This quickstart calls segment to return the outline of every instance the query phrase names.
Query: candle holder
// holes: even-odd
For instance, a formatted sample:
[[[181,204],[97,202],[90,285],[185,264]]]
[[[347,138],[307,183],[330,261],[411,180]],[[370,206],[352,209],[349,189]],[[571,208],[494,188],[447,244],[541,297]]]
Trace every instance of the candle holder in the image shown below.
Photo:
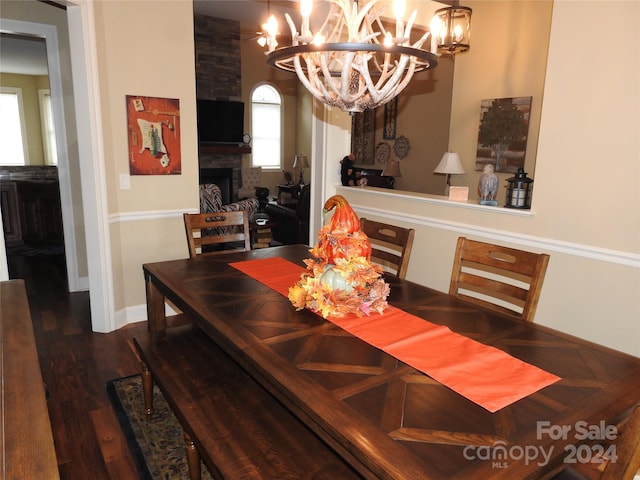
[[[505,207],[520,209],[531,209],[531,198],[533,186],[533,180],[527,177],[527,174],[521,166],[514,177],[507,179],[507,191]]]

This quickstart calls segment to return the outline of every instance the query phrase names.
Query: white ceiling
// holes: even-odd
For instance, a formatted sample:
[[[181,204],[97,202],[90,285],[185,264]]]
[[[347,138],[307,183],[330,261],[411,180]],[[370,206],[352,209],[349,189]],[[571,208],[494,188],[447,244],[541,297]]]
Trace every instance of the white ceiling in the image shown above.
[[[48,75],[46,48],[45,40],[42,38],[4,34],[0,35],[0,73],[14,73],[28,75]]]

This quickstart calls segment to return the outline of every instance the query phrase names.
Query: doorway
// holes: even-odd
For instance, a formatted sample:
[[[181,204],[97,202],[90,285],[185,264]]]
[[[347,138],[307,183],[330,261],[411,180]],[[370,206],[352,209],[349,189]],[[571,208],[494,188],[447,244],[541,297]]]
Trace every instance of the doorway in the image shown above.
[[[63,65],[60,58],[58,27],[53,24],[43,24],[3,18],[0,30],[14,40],[24,37],[30,39],[31,44],[35,38],[44,42],[53,122],[55,126],[55,139],[58,162],[56,178],[50,178],[51,171],[46,174],[47,178],[40,178],[49,167],[30,167],[14,173],[20,177],[20,183],[12,182],[24,191],[18,193],[18,198],[26,200],[21,203],[23,229],[28,229],[30,225],[34,227],[34,231],[23,232],[31,240],[47,240],[45,235],[39,236],[36,231],[41,231],[45,225],[57,225],[62,230],[59,234],[59,242],[34,242],[38,243],[63,243],[62,250],[65,266],[68,287],[70,291],[88,290],[88,279],[79,272],[79,264],[86,264],[86,258],[82,257],[84,249],[82,244],[79,252],[77,243],[84,243],[84,234],[77,232],[73,205],[81,202],[72,193],[74,178],[79,182],[79,173],[71,171],[70,156],[78,157],[78,153],[70,150],[69,146],[74,143],[67,135],[68,130],[72,132],[71,138],[74,138],[75,122],[72,115],[71,122],[67,117],[66,110],[74,110],[64,103],[65,91],[73,91],[72,85],[63,85]],[[7,262],[6,254],[16,250],[7,242],[3,242],[3,248],[0,254],[3,262]],[[58,210],[52,215],[49,210],[52,205],[60,205],[59,213],[60,221],[55,218]],[[39,192],[47,190],[46,196],[52,196],[50,190],[55,192],[54,198],[43,198]],[[71,76],[69,72],[64,72],[65,81],[70,81]],[[0,270],[9,273],[8,263],[4,263],[4,267]],[[25,250],[31,255],[37,253],[37,249]],[[3,218],[6,222],[9,214],[3,210]],[[44,4],[40,4],[44,8],[57,8]],[[3,42],[3,50],[7,44],[13,42]],[[31,184],[26,180],[34,180]]]
[[[115,330],[115,318],[111,264],[111,252],[105,176],[103,169],[104,157],[99,100],[98,64],[94,22],[95,16],[93,2],[86,0],[65,1],[66,9],[65,25],[68,29],[69,54],[73,61],[73,68],[69,67],[73,81],[73,91],[69,93],[75,103],[77,146],[79,154],[78,171],[80,178],[79,202],[75,207],[83,223],[75,228],[83,235],[87,276],[79,279],[75,271],[75,278],[83,289],[89,289],[92,329],[96,332],[106,333]],[[20,31],[19,26],[15,28],[16,21],[6,19],[11,9],[19,6],[30,14],[37,8],[51,4],[32,0],[26,0],[19,2],[4,2],[0,22],[0,31]],[[3,239],[0,235],[0,276],[6,271],[6,255]],[[55,26],[39,24],[52,33],[46,35],[47,41],[55,36]],[[70,197],[62,197],[63,211],[72,205]],[[65,231],[65,242],[75,241],[75,231],[69,234]],[[77,252],[74,244],[72,250],[66,244],[67,258],[70,258],[69,251]],[[68,194],[71,188],[61,188],[61,195]],[[61,77],[57,76],[55,84],[61,89]],[[57,45],[53,51],[47,43],[47,50],[51,53],[57,52]],[[75,281],[68,267],[69,282]],[[14,14],[13,18],[26,19]],[[65,219],[65,229],[70,225]],[[50,75],[54,74],[49,63]],[[69,180],[66,174],[63,180]]]
[[[4,138],[0,144],[0,206],[2,210],[4,241],[6,247],[9,279],[23,278],[28,265],[50,261],[56,266],[58,283],[67,288],[68,284],[66,269],[63,226],[60,197],[55,130],[52,113],[46,42],[43,37],[2,32],[0,46],[2,59],[0,88],[4,110],[2,118],[3,126],[0,135]]]

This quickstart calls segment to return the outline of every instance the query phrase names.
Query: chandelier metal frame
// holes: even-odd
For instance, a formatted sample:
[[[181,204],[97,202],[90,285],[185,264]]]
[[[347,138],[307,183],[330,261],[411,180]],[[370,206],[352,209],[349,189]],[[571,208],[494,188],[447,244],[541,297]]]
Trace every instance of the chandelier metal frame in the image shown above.
[[[275,49],[276,41],[272,38],[267,58],[268,64],[279,69],[296,73],[301,82],[311,94],[325,104],[350,112],[359,112],[385,104],[405,89],[415,73],[434,68],[438,63],[436,42],[432,39],[432,52],[420,48],[431,34],[427,31],[416,43],[410,44],[411,31],[417,14],[414,10],[405,26],[401,11],[396,13],[395,35],[386,29],[374,6],[382,0],[368,0],[360,11],[357,0],[331,0],[331,9],[320,30],[314,36],[309,29],[309,11],[302,15],[302,25],[299,33],[290,15],[284,14],[291,31],[292,45]],[[322,36],[324,41],[318,40]]]

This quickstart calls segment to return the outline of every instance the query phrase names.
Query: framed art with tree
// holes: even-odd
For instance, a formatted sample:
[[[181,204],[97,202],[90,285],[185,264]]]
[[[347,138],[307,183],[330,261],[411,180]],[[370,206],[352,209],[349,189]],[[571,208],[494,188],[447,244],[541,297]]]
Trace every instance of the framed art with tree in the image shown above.
[[[531,105],[532,97],[515,97],[512,98],[488,99],[481,102],[481,117],[478,135],[478,143],[475,167],[475,171],[482,171],[487,164],[492,164],[496,172],[516,173],[520,167],[524,167]]]

